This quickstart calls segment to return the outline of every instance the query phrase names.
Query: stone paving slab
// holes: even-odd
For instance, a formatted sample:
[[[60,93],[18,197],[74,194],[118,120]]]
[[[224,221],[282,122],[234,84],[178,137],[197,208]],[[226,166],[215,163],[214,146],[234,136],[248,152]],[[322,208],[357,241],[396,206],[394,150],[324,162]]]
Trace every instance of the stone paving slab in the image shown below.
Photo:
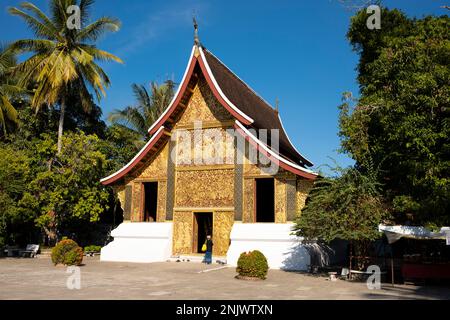
[[[66,267],[53,266],[48,256],[32,259],[0,258],[0,299],[110,299],[202,299],[258,299],[262,300],[285,299],[328,299],[333,300],[352,299],[450,299],[450,287],[399,285],[393,287],[389,284],[383,285],[381,290],[369,290],[365,283],[351,282],[340,280],[334,282],[328,281],[324,278],[300,273],[270,270],[266,281],[246,281],[234,279],[235,271],[232,267],[206,272],[198,272],[218,267],[219,265],[207,266],[199,263],[173,262],[144,264],[126,263],[100,262],[98,257],[86,257],[81,268],[81,290],[69,290],[66,285],[69,276]]]

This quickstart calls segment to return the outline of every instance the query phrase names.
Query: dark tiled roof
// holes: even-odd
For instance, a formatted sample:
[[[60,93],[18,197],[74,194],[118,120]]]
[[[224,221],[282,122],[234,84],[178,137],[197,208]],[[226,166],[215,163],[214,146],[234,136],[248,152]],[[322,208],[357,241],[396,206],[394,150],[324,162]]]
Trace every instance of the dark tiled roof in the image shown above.
[[[279,129],[280,150],[280,154],[289,159],[307,166],[312,166],[312,163],[310,162],[297,152],[290,142],[287,135],[279,119],[277,111],[269,105],[217,58],[205,48],[203,48],[204,53],[209,66],[219,86],[227,98],[239,109],[254,120],[253,126],[257,129]]]

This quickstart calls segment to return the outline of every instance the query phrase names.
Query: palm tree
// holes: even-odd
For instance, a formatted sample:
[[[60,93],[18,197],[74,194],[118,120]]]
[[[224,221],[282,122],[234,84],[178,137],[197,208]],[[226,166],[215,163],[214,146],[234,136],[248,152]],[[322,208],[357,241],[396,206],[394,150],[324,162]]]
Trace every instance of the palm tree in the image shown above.
[[[148,129],[157,119],[167,107],[172,99],[174,94],[174,82],[169,80],[159,86],[157,82],[150,82],[150,95],[144,85],[133,84],[132,87],[137,103],[135,106],[129,106],[122,110],[115,110],[109,114],[108,120],[114,124],[120,126],[129,130],[139,137],[142,142],[148,138]]]
[[[11,75],[11,69],[16,65],[16,61],[14,53],[5,46],[0,46],[0,126],[3,130],[3,134],[6,135],[7,133],[7,122],[17,123],[18,116],[17,112],[10,101],[14,97],[20,95],[22,92],[21,88],[15,85],[15,79]]]
[[[35,34],[36,38],[16,41],[10,47],[16,50],[33,54],[27,60],[16,67],[16,71],[21,77],[21,84],[25,86],[36,84],[31,104],[37,113],[44,106],[54,106],[59,105],[60,113],[58,132],[58,155],[61,151],[61,146],[67,100],[69,93],[76,93],[82,104],[85,112],[89,112],[92,105],[92,99],[89,89],[95,93],[97,100],[105,95],[105,88],[109,86],[110,81],[107,75],[95,61],[114,61],[122,63],[121,59],[105,51],[98,49],[95,45],[95,41],[107,31],[115,32],[119,29],[120,23],[116,18],[104,17],[86,25],[94,0],[49,0],[50,17],[33,4],[29,2],[20,3],[20,9],[15,7],[8,9],[11,14],[21,17]],[[80,10],[81,29],[69,28],[67,22],[71,15],[67,13],[67,7],[77,4]]]

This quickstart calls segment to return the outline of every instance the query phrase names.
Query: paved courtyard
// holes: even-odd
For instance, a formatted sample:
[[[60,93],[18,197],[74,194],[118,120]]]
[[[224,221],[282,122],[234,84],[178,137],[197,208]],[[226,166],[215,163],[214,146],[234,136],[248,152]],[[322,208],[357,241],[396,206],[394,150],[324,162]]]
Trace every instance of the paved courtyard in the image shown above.
[[[204,272],[200,271],[220,268],[219,264],[207,266],[199,263],[189,262],[173,262],[146,264],[100,262],[98,258],[86,257],[81,268],[81,290],[68,290],[66,283],[70,274],[66,273],[66,268],[53,266],[48,256],[43,256],[33,259],[24,259],[4,258],[0,259],[0,299],[450,299],[450,287],[424,287],[408,285],[383,285],[381,290],[369,290],[365,284],[340,280],[332,283],[323,277],[317,277],[299,273],[270,270],[266,281],[245,281],[235,279],[235,268],[226,268]]]

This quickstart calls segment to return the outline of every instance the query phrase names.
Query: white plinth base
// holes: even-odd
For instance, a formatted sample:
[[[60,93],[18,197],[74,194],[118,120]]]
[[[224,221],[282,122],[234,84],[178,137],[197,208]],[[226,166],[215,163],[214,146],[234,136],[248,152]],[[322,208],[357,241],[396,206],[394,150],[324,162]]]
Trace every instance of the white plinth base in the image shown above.
[[[291,235],[294,224],[290,223],[281,224],[279,223],[234,223],[230,236],[231,240],[231,244],[227,253],[227,262],[229,265],[236,266],[239,257],[242,252],[257,250],[261,251],[266,257],[270,268],[274,269],[295,270],[307,270],[310,263],[310,256],[307,250],[301,243],[301,238]]]
[[[143,263],[168,261],[172,253],[172,222],[155,222],[151,223],[137,222],[127,222],[121,224],[111,232],[111,236],[114,237],[114,240],[101,249],[100,261],[139,262]]]

